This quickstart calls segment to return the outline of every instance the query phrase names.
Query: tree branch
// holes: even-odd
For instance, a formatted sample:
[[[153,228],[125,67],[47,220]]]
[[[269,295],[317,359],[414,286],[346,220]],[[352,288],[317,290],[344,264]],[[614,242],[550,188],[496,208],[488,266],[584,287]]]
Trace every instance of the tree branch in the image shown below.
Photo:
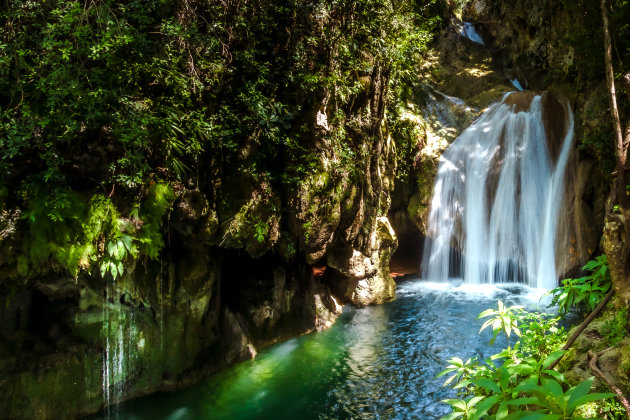
[[[567,351],[579,336],[586,328],[599,314],[603,309],[614,294],[615,290],[611,284],[611,289],[598,305],[589,315],[567,341],[562,349]],[[562,358],[560,357],[550,365],[548,369],[551,370],[555,367]]]
[[[621,390],[615,385],[612,382],[597,366],[598,356],[597,354],[591,351],[588,351],[588,356],[590,360],[589,366],[595,375],[599,377],[602,381],[606,383],[611,390],[618,396],[619,400],[625,408],[629,419],[630,417],[630,404],[625,396]]]

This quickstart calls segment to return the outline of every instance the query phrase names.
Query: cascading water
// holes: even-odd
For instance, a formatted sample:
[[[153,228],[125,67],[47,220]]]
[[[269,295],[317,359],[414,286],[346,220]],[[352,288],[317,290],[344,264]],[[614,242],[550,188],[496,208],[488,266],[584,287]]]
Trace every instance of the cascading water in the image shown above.
[[[143,345],[143,343],[132,343],[131,337],[138,337],[134,316],[133,311],[126,311],[124,306],[110,302],[110,299],[120,299],[115,289],[116,279],[108,278],[105,290],[105,301],[103,307],[103,362],[102,381],[103,403],[106,419],[118,419],[117,405],[125,399],[126,382],[133,373],[133,367],[136,363],[136,356],[131,349],[132,345]]]
[[[472,23],[468,22],[463,22],[463,25],[461,26],[459,31],[461,35],[478,44],[485,45],[483,39],[476,31]]]
[[[506,94],[501,102],[492,106],[456,139],[441,157],[432,200],[427,234],[422,263],[423,279],[446,281],[449,277],[460,276],[468,283],[524,282],[533,287],[550,289],[557,286],[555,259],[555,244],[558,215],[564,189],[564,177],[573,139],[573,114],[568,104],[562,104],[553,98],[564,118],[546,112],[544,104],[553,101],[547,93],[522,92]],[[552,133],[559,134],[557,139],[552,138]],[[556,129],[545,129],[555,125]]]

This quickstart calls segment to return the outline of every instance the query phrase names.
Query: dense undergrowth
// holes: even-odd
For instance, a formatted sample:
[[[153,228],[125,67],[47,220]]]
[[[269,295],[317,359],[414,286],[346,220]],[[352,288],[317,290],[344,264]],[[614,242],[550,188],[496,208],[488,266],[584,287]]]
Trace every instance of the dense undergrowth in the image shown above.
[[[298,185],[305,175],[322,169],[314,157],[310,121],[323,104],[330,128],[328,135],[340,158],[328,172],[359,173],[358,158],[364,152],[352,137],[354,104],[360,100],[376,68],[390,86],[388,104],[393,102],[442,23],[447,3],[435,0],[425,2],[369,0],[359,2],[340,0],[308,2],[302,0],[217,2],[200,0],[46,1],[3,0],[0,15],[0,206],[3,210],[0,225],[4,237],[16,229],[23,233],[4,251],[5,288],[29,276],[54,270],[77,276],[83,271],[97,270],[115,276],[124,272],[126,263],[143,257],[155,258],[163,245],[164,219],[182,187],[201,188],[215,206],[223,205],[216,188],[234,170],[256,179],[264,178],[280,190]]]

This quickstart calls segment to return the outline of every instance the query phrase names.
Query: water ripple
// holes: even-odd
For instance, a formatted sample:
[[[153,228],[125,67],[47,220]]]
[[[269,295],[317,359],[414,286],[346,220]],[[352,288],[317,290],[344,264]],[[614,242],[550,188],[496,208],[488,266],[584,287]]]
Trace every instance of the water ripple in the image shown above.
[[[498,298],[508,303],[536,307],[543,292],[520,285],[497,285],[472,288],[457,281],[446,283],[411,281],[399,286],[397,301],[388,304],[364,308],[346,307],[338,322],[326,331],[296,338],[262,351],[255,359],[235,366],[210,378],[204,383],[183,391],[150,397],[128,403],[118,411],[121,418],[146,419],[332,419],[437,419],[449,410],[440,400],[455,396],[452,390],[442,387],[443,378],[434,378],[446,365],[446,359],[455,356],[466,358],[477,355],[488,357],[506,343],[499,340],[492,349],[487,344],[492,334],[488,331],[478,334],[482,322],[475,319],[478,313],[489,307],[494,307]]]

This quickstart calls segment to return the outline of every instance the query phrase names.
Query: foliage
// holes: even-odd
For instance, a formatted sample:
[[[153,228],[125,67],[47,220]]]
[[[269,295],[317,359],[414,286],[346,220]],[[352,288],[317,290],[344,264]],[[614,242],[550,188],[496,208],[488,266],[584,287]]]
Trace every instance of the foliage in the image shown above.
[[[170,209],[175,198],[175,194],[172,188],[168,184],[157,182],[150,186],[146,194],[146,198],[138,207],[137,213],[133,212],[132,216],[140,218],[142,228],[138,236],[142,252],[150,258],[154,259],[158,257],[158,253],[163,246],[163,236],[161,230],[164,217]]]
[[[255,225],[255,231],[254,235],[256,239],[259,243],[263,242],[267,234],[269,227],[267,223],[262,221],[258,221]]]
[[[453,412],[441,418],[444,420],[450,420],[459,418],[468,419],[470,418],[477,412],[478,408],[474,407],[485,397],[481,397],[471,397],[465,400],[459,399],[447,399],[442,401],[452,406]]]
[[[550,355],[556,349],[560,348],[566,340],[567,334],[563,327],[558,327],[559,316],[555,317],[547,313],[533,312],[523,312],[519,317],[519,322],[521,334],[519,341],[514,345],[514,351],[524,356],[529,357],[544,358]]]
[[[581,269],[584,271],[590,271],[592,274],[576,279],[566,279],[562,281],[562,286],[553,289],[549,292],[553,297],[551,305],[558,305],[560,313],[563,314],[567,312],[572,308],[581,304],[589,311],[593,310],[609,290],[612,283],[607,260],[606,255],[601,255],[590,261]]]
[[[165,190],[180,185],[196,185],[216,201],[222,178],[245,174],[252,179],[269,179],[274,190],[295,186],[317,171],[329,171],[334,180],[360,173],[371,152],[356,142],[357,121],[365,121],[373,78],[380,77],[389,84],[387,103],[394,103],[404,81],[412,78],[431,38],[440,26],[447,3],[442,0],[392,2],[383,0],[258,1],[210,2],[133,0],[85,2],[74,0],[42,2],[6,0],[0,12],[0,197],[3,207],[24,210],[25,254],[18,262],[22,276],[46,268],[76,274],[98,260],[102,272],[116,276],[124,271],[124,260],[141,257],[156,258],[164,244],[161,226],[174,197]],[[330,152],[325,165],[311,144],[312,117],[318,109],[328,115]],[[92,214],[100,211],[107,217],[101,226],[94,225]],[[253,235],[261,242],[264,228],[260,224]]]
[[[412,168],[415,166],[418,153],[424,140],[424,133],[419,132],[417,124],[410,120],[400,118],[400,110],[388,114],[388,123],[391,130],[392,136],[396,141],[396,153],[397,167],[396,176],[397,180],[404,180],[409,174]]]
[[[119,238],[108,241],[106,246],[107,254],[101,259],[100,266],[101,275],[103,278],[108,271],[115,280],[117,276],[124,274],[124,267],[123,262],[129,253],[133,258],[137,256],[138,251],[137,247],[133,244],[133,237],[125,234],[120,234]]]
[[[450,373],[454,374],[445,380],[444,385],[445,386],[456,380],[456,384],[469,379],[476,374],[478,365],[478,360],[469,358],[465,363],[462,359],[455,357],[448,360],[449,364],[446,369],[439,373],[436,377],[439,377]]]
[[[539,412],[546,414],[548,418],[556,418],[561,419],[574,418],[573,414],[579,406],[594,401],[614,397],[614,393],[589,393],[595,377],[591,377],[563,392],[561,384],[554,380],[550,379],[542,379],[542,386],[534,383],[525,383],[519,390],[534,395],[530,403],[537,405],[543,409]]]
[[[624,306],[623,308],[614,312],[614,317],[605,322],[602,329],[604,335],[611,346],[615,346],[621,342],[625,337],[628,331],[628,309]]]
[[[488,309],[479,314],[477,319],[485,317],[492,317],[484,322],[479,332],[483,331],[487,327],[491,326],[493,331],[493,337],[489,344],[492,345],[500,332],[504,332],[508,340],[508,349],[510,337],[512,330],[518,337],[522,334],[518,328],[518,314],[523,312],[523,306],[517,306],[505,307],[502,301],[498,300],[498,310]]]
[[[458,358],[449,359],[449,366],[437,376],[451,374],[444,385],[451,385],[459,391],[461,398],[442,401],[451,406],[452,411],[441,419],[507,419],[530,418],[560,419],[581,418],[576,410],[585,404],[613,397],[611,393],[589,393],[594,379],[590,378],[570,388],[562,374],[548,368],[566,352],[559,349],[566,336],[563,329],[556,327],[559,317],[538,313],[528,313],[518,306],[507,307],[499,300],[497,310],[489,309],[482,312],[478,318],[492,316],[483,325],[482,330],[491,325],[494,332],[493,343],[500,331],[508,337],[511,332],[519,331],[520,339],[515,343],[514,348],[507,348],[481,363],[474,359],[470,359],[465,362]],[[503,359],[502,365],[496,365],[494,360]],[[595,268],[595,262],[588,267]],[[601,263],[596,269],[601,270]]]

